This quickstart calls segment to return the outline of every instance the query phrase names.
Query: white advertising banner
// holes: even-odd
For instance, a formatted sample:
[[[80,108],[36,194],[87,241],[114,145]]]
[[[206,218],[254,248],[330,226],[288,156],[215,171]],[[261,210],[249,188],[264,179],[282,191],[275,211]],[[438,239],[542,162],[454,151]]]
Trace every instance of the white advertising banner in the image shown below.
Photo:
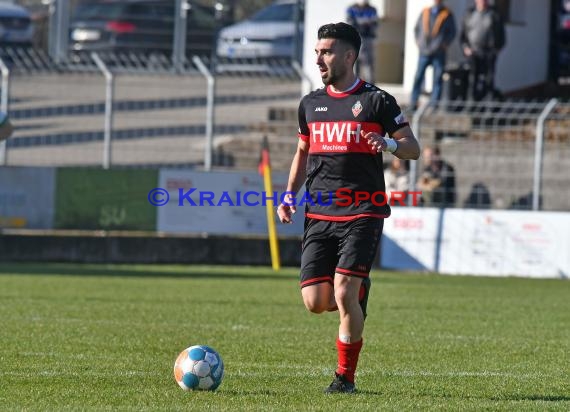
[[[267,220],[264,202],[265,195],[262,176],[255,172],[201,172],[182,170],[166,169],[159,172],[159,188],[168,192],[168,196],[164,193],[159,192],[151,199],[153,195],[149,194],[149,201],[163,201],[168,198],[168,202],[162,206],[157,206],[157,230],[172,233],[197,233],[220,234],[252,234],[267,235]],[[281,224],[274,212],[278,235],[302,235],[304,218],[302,206],[293,218],[294,224]],[[277,194],[278,203],[281,195],[286,189],[288,175],[284,173],[272,173],[273,189]]]
[[[386,220],[382,245],[382,267],[390,269],[425,270],[448,274],[480,275],[491,276],[517,276],[543,278],[570,278],[570,213],[515,211],[489,211],[462,209],[394,208],[392,217]]]
[[[485,211],[450,209],[445,212],[443,237],[450,240],[441,250],[439,272],[451,274],[481,274],[491,276],[517,276],[547,278],[570,278],[570,213],[512,211]]]
[[[434,271],[436,266],[436,242],[438,235],[441,231],[437,229],[441,223],[441,213],[439,209],[411,207],[392,207],[392,216],[385,220],[382,240],[381,263],[383,268],[407,270],[423,270]]]

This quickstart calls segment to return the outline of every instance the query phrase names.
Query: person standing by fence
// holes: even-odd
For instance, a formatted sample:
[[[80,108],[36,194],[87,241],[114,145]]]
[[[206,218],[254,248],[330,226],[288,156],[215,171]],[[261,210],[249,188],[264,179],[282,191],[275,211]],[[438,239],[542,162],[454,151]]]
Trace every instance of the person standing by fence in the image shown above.
[[[505,44],[505,29],[503,21],[499,13],[489,5],[489,0],[475,0],[475,6],[468,11],[464,17],[461,31],[460,40],[463,52],[469,62],[471,75],[471,96],[475,101],[479,101],[490,95],[494,97],[496,93],[494,80],[496,63],[498,54]]]
[[[443,5],[443,0],[434,0],[434,5],[423,10],[418,19],[415,28],[415,39],[420,53],[418,65],[414,81],[411,99],[411,108],[416,110],[427,67],[431,65],[434,71],[433,80],[433,88],[430,101],[434,104],[439,101],[442,91],[442,79],[445,66],[447,50],[454,39],[456,35],[456,26],[454,17],[451,11]]]

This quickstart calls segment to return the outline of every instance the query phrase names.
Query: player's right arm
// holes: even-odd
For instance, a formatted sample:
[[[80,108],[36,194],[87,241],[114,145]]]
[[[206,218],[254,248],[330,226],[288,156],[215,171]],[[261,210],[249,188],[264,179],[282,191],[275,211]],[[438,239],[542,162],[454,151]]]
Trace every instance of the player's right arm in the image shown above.
[[[298,134],[298,145],[291,165],[287,187],[287,195],[277,209],[277,213],[279,218],[282,223],[292,223],[292,216],[296,211],[296,207],[294,203],[295,195],[302,186],[306,179],[306,168],[309,151],[310,141],[310,130],[307,122],[306,115],[305,104],[307,97],[306,95],[301,101],[298,108],[298,121],[299,125]]]
[[[299,139],[296,151],[291,165],[287,187],[287,193],[297,193],[302,186],[306,179],[306,167],[309,149],[309,143],[301,139]],[[285,201],[278,206],[277,211],[279,218],[282,223],[292,223],[292,215],[296,212],[296,208],[294,204],[294,196],[289,195],[284,199]]]

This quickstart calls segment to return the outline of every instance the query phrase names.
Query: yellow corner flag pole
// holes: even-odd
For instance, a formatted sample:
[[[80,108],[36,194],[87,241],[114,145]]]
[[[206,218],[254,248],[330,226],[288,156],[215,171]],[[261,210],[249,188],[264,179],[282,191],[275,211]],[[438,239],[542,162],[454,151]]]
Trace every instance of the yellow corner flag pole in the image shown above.
[[[262,144],[261,155],[259,166],[259,171],[262,175],[264,179],[264,188],[266,195],[266,210],[268,229],[272,266],[273,270],[280,270],[280,258],[278,241],[274,215],[275,207],[272,198],[273,191],[269,151],[269,146],[267,136],[264,136]]]

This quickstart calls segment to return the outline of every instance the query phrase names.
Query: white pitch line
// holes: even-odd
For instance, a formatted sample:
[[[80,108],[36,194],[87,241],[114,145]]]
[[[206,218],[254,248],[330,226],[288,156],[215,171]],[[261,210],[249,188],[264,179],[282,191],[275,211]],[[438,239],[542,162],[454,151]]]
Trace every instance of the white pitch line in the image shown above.
[[[111,372],[106,372],[84,371],[80,372],[72,371],[34,371],[32,370],[27,372],[11,371],[0,371],[0,376],[19,377],[23,377],[27,378],[34,377],[50,378],[57,377],[67,377],[65,376],[81,378],[82,377],[100,377],[104,378],[106,377],[110,378],[117,377],[131,377],[135,376],[139,377],[150,376],[156,376],[160,374],[153,372],[133,371]]]
[[[378,373],[385,377],[404,377],[413,378],[417,377],[446,378],[482,377],[484,378],[493,377],[521,379],[554,378],[554,375],[538,373],[532,374],[520,374],[508,372],[484,371],[464,371],[442,372],[418,371],[383,371]],[[240,377],[258,378],[271,376],[281,378],[311,376],[328,376],[332,374],[332,369],[314,369],[298,367],[290,367],[282,365],[274,365],[255,371],[250,367],[242,369],[226,370],[225,376]],[[39,377],[44,378],[69,376],[78,378],[83,377],[131,377],[135,376],[144,377],[148,377],[161,375],[157,372],[133,371],[109,372],[85,371],[80,372],[74,371],[29,371],[25,372],[17,371],[0,371],[0,376],[19,377]],[[361,376],[372,375],[372,372],[360,371],[357,375]],[[288,370],[275,373],[275,369]]]
[[[519,373],[500,371],[455,371],[443,372],[421,371],[405,371],[400,370],[392,371],[373,371],[362,369],[356,373],[360,376],[378,375],[389,377],[393,376],[400,377],[422,377],[445,378],[482,377],[486,378],[493,377],[499,377],[521,379],[554,378],[555,375],[540,373]],[[314,368],[310,366],[301,366],[290,364],[251,364],[246,368],[240,368],[234,371],[226,370],[227,375],[246,376],[267,376],[267,375],[288,377],[301,376],[313,376],[328,375],[332,374],[332,369]],[[289,372],[270,373],[275,369],[288,371]]]
[[[538,373],[533,373],[529,374],[498,371],[458,371],[442,372],[420,371],[382,371],[381,374],[387,376],[418,377],[507,377],[521,379],[546,378],[550,378],[554,377],[553,375]]]

